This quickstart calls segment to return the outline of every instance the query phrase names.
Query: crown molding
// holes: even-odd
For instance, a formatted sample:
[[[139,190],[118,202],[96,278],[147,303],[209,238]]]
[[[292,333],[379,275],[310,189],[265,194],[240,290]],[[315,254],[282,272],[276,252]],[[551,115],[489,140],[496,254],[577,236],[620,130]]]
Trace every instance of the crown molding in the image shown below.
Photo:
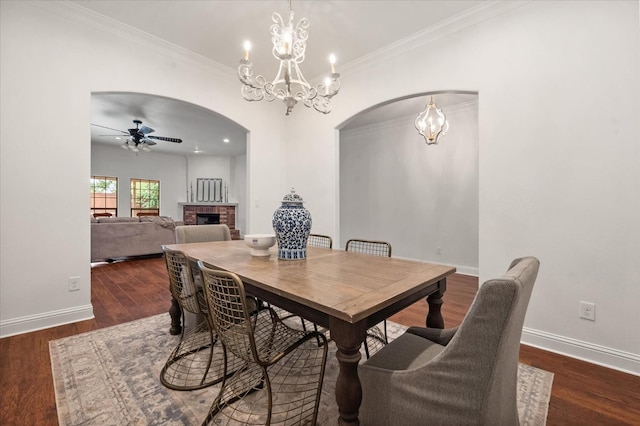
[[[470,27],[504,14],[533,2],[533,0],[517,0],[515,1],[488,1],[425,29],[396,41],[368,54],[348,63],[341,65],[341,73],[362,71],[368,69],[372,63],[377,63],[389,61],[396,57],[421,48],[439,39],[446,37]]]
[[[54,14],[83,23],[100,31],[124,38],[141,45],[150,50],[157,50],[164,54],[178,55],[183,60],[206,71],[231,80],[235,80],[236,70],[160,38],[81,6],[68,0],[46,2],[42,1],[22,3],[39,8],[50,14]],[[517,1],[488,1],[444,21],[387,45],[373,52],[341,66],[342,72],[354,72],[368,68],[372,62],[387,61],[397,56],[420,48],[439,39],[450,35],[469,27],[511,11],[532,2],[533,0]]]
[[[150,51],[155,51],[164,56],[173,56],[191,66],[195,66],[208,73],[213,73],[222,78],[233,80],[235,76],[236,70],[160,38],[81,6],[70,1],[49,1],[27,2],[51,14],[55,14],[95,29],[97,32],[111,34],[116,37],[120,37]]]
[[[354,137],[372,134],[376,134],[382,131],[392,129],[399,128],[397,127],[403,128],[410,124],[412,129],[416,117],[404,115],[406,116],[398,117],[361,126],[345,130],[341,130],[342,134],[347,137]],[[420,111],[416,112],[417,115]]]

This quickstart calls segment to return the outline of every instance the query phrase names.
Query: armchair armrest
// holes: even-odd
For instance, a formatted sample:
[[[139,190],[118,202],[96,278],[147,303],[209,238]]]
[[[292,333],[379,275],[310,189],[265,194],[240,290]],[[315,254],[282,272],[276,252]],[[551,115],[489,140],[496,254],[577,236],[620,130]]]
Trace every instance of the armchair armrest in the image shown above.
[[[407,332],[427,339],[443,346],[446,346],[453,337],[457,331],[458,327],[446,329],[427,328],[421,327],[410,327]]]

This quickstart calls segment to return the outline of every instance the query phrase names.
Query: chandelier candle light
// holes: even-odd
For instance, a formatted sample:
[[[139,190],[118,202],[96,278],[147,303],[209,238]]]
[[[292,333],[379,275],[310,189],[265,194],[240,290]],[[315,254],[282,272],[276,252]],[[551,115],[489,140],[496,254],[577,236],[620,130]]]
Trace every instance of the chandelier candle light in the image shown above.
[[[272,52],[274,56],[280,63],[276,77],[270,83],[261,75],[253,77],[253,64],[249,61],[250,42],[244,41],[244,57],[240,62],[238,73],[239,78],[242,83],[241,93],[246,101],[256,101],[265,100],[270,102],[276,99],[282,100],[286,106],[286,115],[289,115],[294,106],[301,100],[306,107],[311,107],[324,114],[331,112],[331,98],[337,94],[340,88],[339,74],[335,72],[335,55],[330,54],[331,73],[323,82],[314,87],[307,82],[299,68],[299,64],[304,62],[309,21],[304,17],[293,27],[294,12],[291,8],[291,0],[289,0],[289,19],[286,25],[280,14],[274,12],[272,16],[273,23],[270,28],[273,46]]]
[[[449,128],[449,124],[445,114],[437,107],[433,101],[433,97],[432,96],[429,103],[426,107],[418,116],[415,121],[415,126],[419,133],[426,141],[427,145],[438,144],[440,138],[446,134]]]

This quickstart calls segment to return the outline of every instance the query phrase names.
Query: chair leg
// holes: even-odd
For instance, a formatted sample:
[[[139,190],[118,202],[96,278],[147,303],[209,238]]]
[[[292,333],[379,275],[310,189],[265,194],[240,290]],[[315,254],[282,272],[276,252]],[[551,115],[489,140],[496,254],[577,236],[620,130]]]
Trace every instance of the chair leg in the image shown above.
[[[384,331],[384,341],[385,345],[388,344],[389,340],[388,342],[387,324],[387,320],[386,319],[383,321]]]
[[[225,377],[218,395],[211,406],[208,414],[202,424],[204,426],[217,423],[214,419],[217,415],[235,403],[242,400],[249,395],[262,390],[266,388],[268,405],[267,416],[268,418],[266,424],[270,424],[272,400],[272,392],[266,368],[248,364],[246,364],[240,369],[236,370],[229,378]],[[257,371],[260,371],[260,378],[256,380],[254,376]]]
[[[165,387],[175,390],[191,390],[200,389],[218,383],[221,379],[212,368],[216,339],[211,329],[204,323],[200,323],[193,329],[187,332],[183,329],[180,341],[170,355],[160,373],[160,381]]]
[[[365,340],[363,343],[367,359],[380,349],[382,347],[388,344],[387,331],[386,322],[385,320],[384,327],[384,331],[377,326],[370,328],[367,332]],[[369,345],[369,341],[371,341],[372,345]]]
[[[296,344],[294,348],[273,364],[263,366],[249,362],[241,369],[222,382],[220,391],[214,400],[202,425],[211,426],[222,424],[241,426],[275,424],[289,425],[298,424],[312,425],[316,423],[327,356],[327,345],[323,343],[322,348],[316,345],[310,333]],[[271,339],[270,327],[266,325],[262,330],[266,333],[267,340]],[[280,323],[275,338],[281,335],[282,329],[285,325]],[[275,342],[277,348],[282,349],[281,343]],[[291,332],[302,333],[292,328]],[[324,335],[319,335],[320,339],[324,340]]]
[[[366,336],[365,338],[364,345],[366,357],[368,360],[370,357],[369,350],[367,341],[366,340]]]
[[[320,347],[325,343],[319,338],[321,337],[316,337],[317,343],[318,343],[318,347]],[[314,330],[315,332],[319,332],[318,329],[318,327],[316,323],[313,323]]]
[[[169,331],[171,335],[176,335],[180,334],[183,330],[182,325],[183,320],[184,322],[183,314],[182,310],[179,305],[175,298],[172,297],[171,304],[171,308],[170,306],[169,312],[171,319],[171,326]]]

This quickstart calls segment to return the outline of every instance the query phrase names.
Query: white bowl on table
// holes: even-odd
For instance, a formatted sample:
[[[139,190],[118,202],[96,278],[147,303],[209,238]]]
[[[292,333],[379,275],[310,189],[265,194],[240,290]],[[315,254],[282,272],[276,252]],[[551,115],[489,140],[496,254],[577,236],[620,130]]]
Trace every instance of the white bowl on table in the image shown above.
[[[269,256],[270,254],[269,249],[276,244],[276,238],[274,234],[248,234],[244,236],[245,243],[251,248],[251,256]]]

